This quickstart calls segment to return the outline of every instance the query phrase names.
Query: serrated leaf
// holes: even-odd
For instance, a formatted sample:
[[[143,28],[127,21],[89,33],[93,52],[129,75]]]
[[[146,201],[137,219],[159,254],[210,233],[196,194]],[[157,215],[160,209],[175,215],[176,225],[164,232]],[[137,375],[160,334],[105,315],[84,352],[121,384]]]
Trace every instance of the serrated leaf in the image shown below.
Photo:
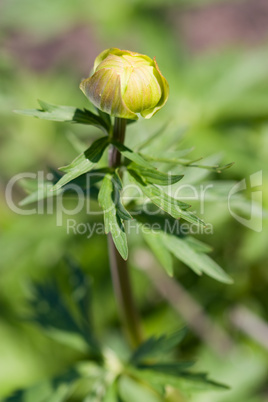
[[[130,171],[130,177],[133,182],[138,185],[144,194],[156,205],[163,210],[176,219],[182,218],[191,223],[205,225],[203,221],[192,213],[185,210],[191,206],[172,197],[166,193],[160,188],[152,184],[145,183],[141,177],[137,176],[135,172]]]
[[[30,301],[32,308],[33,314],[30,320],[36,322],[40,325],[50,334],[60,341],[68,341],[69,345],[72,340],[72,334],[84,340],[90,349],[91,353],[97,358],[101,358],[101,352],[98,344],[92,332],[92,328],[88,319],[88,311],[89,307],[88,302],[90,291],[89,283],[87,279],[79,269],[77,265],[68,260],[70,272],[70,295],[71,299],[76,301],[80,316],[75,318],[72,313],[70,306],[65,298],[63,298],[56,280],[41,284],[35,284],[33,287],[33,295]]]
[[[187,235],[188,236],[183,237],[183,241],[185,242],[197,252],[202,253],[209,253],[213,250],[212,246],[209,245],[191,236]]]
[[[114,243],[122,258],[126,260],[128,256],[128,252],[127,239],[122,220],[119,215],[114,199],[114,195],[113,176],[108,173],[104,178],[100,189],[98,199],[99,203],[102,208],[104,213],[105,233],[111,233]]]
[[[101,355],[101,353],[99,345],[93,334],[93,323],[92,323],[90,307],[91,301],[91,283],[90,278],[86,275],[84,273],[79,266],[72,258],[66,257],[65,260],[70,270],[69,282],[71,299],[75,302],[75,305],[78,309],[79,316],[82,334],[88,345],[90,345],[93,350],[97,352],[97,354]]]
[[[138,365],[148,358],[163,356],[177,346],[184,338],[187,332],[187,328],[183,328],[176,332],[169,335],[163,335],[159,337],[152,337],[147,340],[143,343],[135,350],[130,359],[130,363],[134,365]]]
[[[221,173],[225,170],[228,169],[233,166],[235,162],[232,162],[225,165],[220,166],[220,165],[209,166],[209,165],[196,164],[192,162],[188,164],[187,162],[186,166],[189,167],[194,167],[202,169],[204,169],[216,172],[217,173]]]
[[[175,151],[165,151],[165,154],[164,159],[167,160],[177,160],[177,159],[185,156],[192,152],[194,149],[194,147],[186,149],[179,149]],[[150,153],[150,155],[146,155],[148,154],[142,152],[141,154],[146,160],[148,157],[148,160],[160,161],[161,162],[163,158],[163,151],[162,153],[160,149],[159,153],[157,152]]]
[[[196,373],[198,374],[187,372],[182,372],[178,375],[172,375],[167,373],[163,373],[152,370],[144,370],[140,371],[136,370],[136,375],[140,377],[144,381],[148,382],[152,387],[157,387],[161,386],[165,387],[170,386],[181,391],[186,392],[192,392],[210,390],[225,389],[229,388],[225,385],[221,384],[208,379],[206,374],[200,373],[202,374]]]
[[[59,169],[65,173],[67,173],[54,185],[53,190],[55,191],[59,189],[66,184],[78,177],[88,172],[94,168],[96,164],[101,158],[105,149],[108,147],[109,141],[107,137],[102,138],[97,140],[84,152],[77,157],[72,163],[66,166]]]
[[[159,235],[170,252],[181,261],[191,268],[194,272],[200,275],[204,273],[219,281],[224,283],[229,284],[233,283],[232,279],[229,277],[217,263],[204,253],[196,251],[196,246],[191,244],[192,243],[187,242],[187,238],[180,238],[167,233],[159,232]]]
[[[167,363],[147,364],[141,364],[138,366],[140,371],[145,370],[150,370],[167,374],[176,375],[176,376],[183,372],[187,369],[193,366],[195,363],[191,361],[186,361],[184,362],[175,362]]]
[[[162,241],[160,237],[151,232],[145,232],[143,229],[143,236],[145,240],[162,266],[165,270],[169,276],[173,276],[173,263],[171,255]]]
[[[61,193],[61,189],[53,193],[51,190],[53,187],[53,183],[47,181],[39,184],[37,180],[34,181],[38,190],[34,191],[19,202],[19,206],[25,206],[29,204],[43,200],[47,198],[50,198]],[[27,187],[22,184],[21,182],[22,187]]]
[[[92,199],[96,200],[98,195],[99,190],[95,184],[99,182],[103,178],[106,173],[112,171],[108,168],[99,169],[93,170],[78,177],[72,180],[68,183],[59,189],[55,191],[50,191],[53,187],[62,176],[63,175],[54,175],[52,181],[45,181],[33,179],[25,180],[21,180],[19,183],[24,190],[31,193],[19,202],[19,206],[24,206],[39,201],[56,196],[63,193],[64,196],[73,196],[77,197],[78,193],[73,186],[78,186],[85,195],[89,195]]]
[[[128,220],[132,219],[132,217],[127,210],[126,210],[121,201],[121,197],[120,193],[123,187],[122,186],[121,178],[120,177],[117,169],[114,174],[112,178],[113,187],[114,191],[114,199],[117,210],[117,212],[120,218],[124,220]]]
[[[35,284],[33,288],[33,293],[34,297],[31,301],[34,313],[32,319],[40,324],[43,328],[49,328],[54,327],[61,330],[65,330],[69,332],[80,332],[80,331],[74,319],[71,315],[68,307],[62,299],[58,288],[56,283],[51,281],[50,283],[40,284]]]
[[[55,105],[39,100],[37,101],[40,105],[41,109],[35,109],[15,110],[14,112],[19,114],[36,117],[42,119],[43,119],[61,122],[70,122],[75,123],[86,124],[95,126],[99,128],[108,134],[110,129],[108,122],[100,116],[96,115],[88,110],[86,109],[82,110],[74,107],[68,106],[59,106]]]
[[[152,207],[156,208],[153,203],[147,203],[146,206],[147,211],[143,210],[133,207],[133,214],[138,222],[142,224],[146,224],[146,228],[153,229],[157,224],[157,229],[161,230],[165,232],[176,234],[180,235],[180,221],[177,219],[175,219],[168,214],[162,211],[158,214],[155,213],[155,209]],[[153,210],[153,214],[149,213]]]
[[[97,108],[94,109],[96,109],[98,114],[101,118],[102,120],[106,122],[108,128],[111,128],[112,124],[111,120],[111,116],[108,114],[104,112]]]
[[[181,216],[177,216],[179,211],[183,210],[184,211],[190,208],[191,206],[174,198],[170,196],[162,189],[152,184],[146,182],[143,177],[138,175],[137,172],[130,170],[129,173],[130,177],[141,189],[148,198],[150,198],[153,203],[158,206],[166,212],[168,213],[176,219]],[[169,203],[170,205],[170,212],[168,208]],[[171,207],[178,207],[178,211],[177,209]],[[162,199],[162,204],[161,202]]]
[[[223,173],[221,172],[233,166],[234,162],[229,163],[225,165],[207,165],[197,164],[195,163],[203,159],[202,157],[199,158],[194,160],[186,159],[180,159],[174,155],[174,156],[171,155],[163,157],[164,156],[153,156],[144,154],[140,154],[148,161],[157,162],[161,163],[165,163],[175,165],[182,165],[182,166],[191,168],[191,167],[209,170],[218,173]]]
[[[134,163],[132,163],[128,166],[128,170],[136,172],[140,176],[145,179],[146,182],[153,184],[162,185],[162,186],[171,185],[178,182],[179,181],[185,176],[181,175],[173,175],[161,172],[154,168],[145,168]]]
[[[154,392],[154,389],[150,390],[148,386],[144,385],[137,381],[127,376],[123,375],[123,376],[119,378],[118,382],[119,394],[123,402],[135,402],[139,401],[154,402],[162,402],[163,400],[161,396]]]
[[[138,165],[145,167],[143,168],[154,169],[153,165],[152,165],[147,161],[138,153],[135,152],[124,145],[123,144],[116,141],[112,141],[112,143],[119,151],[124,157],[134,162]]]
[[[78,340],[83,339],[89,345],[89,339],[87,335],[85,338],[83,329],[75,320],[70,312],[70,306],[61,298],[59,289],[54,282],[51,283],[35,285],[34,292],[34,297],[32,301],[32,310],[34,314],[32,316],[29,320],[38,323],[45,331],[48,335],[60,342],[75,347]],[[90,349],[95,350],[95,345],[90,344]],[[78,339],[76,340],[77,335]]]
[[[72,369],[66,373],[50,380],[47,380],[37,384],[24,390],[19,390],[9,397],[2,402],[65,402],[67,398],[72,392],[75,381],[79,379],[80,375],[76,370]]]

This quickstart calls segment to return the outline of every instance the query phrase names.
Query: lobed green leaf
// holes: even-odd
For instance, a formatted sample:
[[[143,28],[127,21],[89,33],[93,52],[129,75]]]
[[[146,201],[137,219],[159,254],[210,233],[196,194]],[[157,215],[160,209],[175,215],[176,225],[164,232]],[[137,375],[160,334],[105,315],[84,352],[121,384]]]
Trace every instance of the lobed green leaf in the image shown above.
[[[29,193],[26,197],[19,202],[19,206],[24,206],[32,203],[41,201],[55,196],[63,193],[64,196],[77,197],[77,191],[71,186],[73,185],[78,186],[84,194],[89,195],[91,199],[97,200],[99,190],[95,184],[102,180],[105,174],[112,170],[108,168],[104,168],[100,169],[93,170],[78,177],[72,180],[68,183],[64,185],[59,189],[55,191],[51,191],[57,182],[63,176],[55,173],[51,181],[39,181],[35,179],[21,180],[19,184],[20,184],[23,189]]]
[[[154,402],[161,402],[163,401],[162,397],[153,390],[149,388],[147,384],[142,384],[141,382],[127,376],[123,375],[123,376],[119,378],[118,384],[119,392],[122,402],[135,402],[139,401]]]
[[[75,369],[71,369],[66,373],[50,380],[47,380],[37,384],[24,390],[19,390],[9,397],[2,402],[65,402],[72,393],[75,382],[79,379],[80,375]]]
[[[148,382],[154,389],[158,390],[162,386],[165,390],[168,385],[183,392],[205,391],[209,390],[230,389],[226,385],[218,383],[207,378],[207,374],[199,373],[182,372],[178,375],[173,375],[171,374],[148,369],[149,370],[136,370],[135,374],[144,381]]]
[[[141,166],[145,167],[143,168],[154,169],[153,165],[152,165],[147,161],[138,153],[135,152],[121,143],[118,142],[113,140],[112,143],[119,151],[124,157],[130,160],[140,166]]]
[[[100,189],[98,199],[99,203],[102,208],[104,213],[105,233],[111,233],[114,243],[116,247],[123,259],[127,260],[128,254],[127,239],[123,224],[122,219],[128,219],[132,217],[128,213],[123,207],[120,201],[119,194],[119,189],[116,190],[117,186],[112,183],[117,180],[111,174],[107,174],[104,178]],[[114,191],[117,195],[118,199],[115,200]]]
[[[131,163],[128,167],[128,171],[134,171],[140,176],[147,182],[152,184],[163,185],[161,186],[171,185],[178,182],[179,181],[185,176],[181,175],[173,175],[161,172],[154,168],[145,168],[134,163]]]
[[[92,143],[90,147],[76,158],[75,158],[73,162],[67,166],[60,168],[60,170],[66,174],[54,185],[52,190],[55,191],[59,189],[66,184],[78,177],[88,172],[94,168],[96,164],[101,158],[105,149],[106,149],[109,144],[109,141],[107,137],[102,137]]]
[[[95,126],[99,128],[107,134],[108,134],[110,129],[109,122],[100,115],[99,116],[86,109],[82,110],[81,109],[69,106],[59,106],[55,105],[39,100],[37,101],[40,105],[41,109],[35,109],[15,110],[15,113],[21,114],[23,115],[37,117],[37,118],[55,121],[62,122],[70,122],[75,123],[86,124]]]
[[[172,197],[166,193],[161,189],[152,184],[147,183],[142,180],[142,178],[132,171],[129,171],[131,180],[136,184],[137,184],[142,191],[153,203],[176,219],[182,218],[191,223],[205,225],[203,221],[192,213],[185,210],[191,206]]]
[[[233,283],[232,279],[229,277],[217,263],[208,256],[202,252],[200,252],[200,244],[197,245],[191,238],[190,242],[187,238],[181,238],[177,236],[170,234],[159,232],[158,236],[159,235],[162,239],[165,245],[170,252],[181,261],[191,268],[196,274],[200,275],[204,273],[219,281],[224,283],[229,284]]]
[[[145,231],[143,229],[143,236],[146,242],[149,246],[158,260],[169,276],[173,276],[173,264],[172,257],[170,252],[166,247],[160,237],[151,232]]]
[[[75,306],[78,307],[78,318],[73,315],[72,310],[67,302],[62,296],[57,282],[52,280],[50,282],[42,284],[35,284],[33,287],[33,296],[30,302],[33,312],[30,320],[36,322],[40,325],[52,336],[61,341],[71,341],[71,335],[74,334],[85,341],[93,355],[101,359],[101,352],[98,344],[93,334],[93,329],[89,319],[89,302],[88,298],[91,292],[88,279],[74,262],[69,259],[65,259],[69,269],[70,281],[70,299],[76,302]]]
[[[162,356],[177,346],[184,338],[187,332],[187,328],[183,328],[178,331],[169,335],[163,335],[159,337],[152,337],[147,340],[143,343],[135,350],[130,359],[130,363],[133,365],[138,365],[144,361],[149,358]]]

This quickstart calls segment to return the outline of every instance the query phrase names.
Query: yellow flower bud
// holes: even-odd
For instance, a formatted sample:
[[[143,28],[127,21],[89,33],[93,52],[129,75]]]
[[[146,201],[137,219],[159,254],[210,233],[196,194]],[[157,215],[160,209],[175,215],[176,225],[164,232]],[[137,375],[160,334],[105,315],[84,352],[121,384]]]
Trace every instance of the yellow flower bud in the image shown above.
[[[115,117],[138,120],[137,112],[143,117],[148,119],[164,106],[168,98],[169,92],[169,86],[166,80],[161,73],[155,59],[152,59],[145,55],[115,48],[111,48],[102,52],[96,59],[94,65],[94,72],[92,76],[82,81],[80,87],[83,92],[96,107],[109,114]]]

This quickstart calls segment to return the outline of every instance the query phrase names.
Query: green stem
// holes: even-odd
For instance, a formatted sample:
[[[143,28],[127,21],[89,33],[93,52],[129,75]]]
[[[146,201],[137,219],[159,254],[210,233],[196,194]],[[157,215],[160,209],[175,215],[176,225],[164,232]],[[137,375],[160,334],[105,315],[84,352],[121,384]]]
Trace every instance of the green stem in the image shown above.
[[[124,325],[131,344],[134,347],[138,346],[142,341],[142,336],[139,316],[135,305],[127,263],[121,256],[115,246],[110,233],[108,235],[108,241],[110,265],[115,295],[117,300],[119,310],[122,321]],[[126,124],[126,119],[115,118],[113,135],[113,139],[123,144],[125,136]],[[109,155],[109,167],[114,168],[120,166],[121,160],[121,153],[112,145]]]

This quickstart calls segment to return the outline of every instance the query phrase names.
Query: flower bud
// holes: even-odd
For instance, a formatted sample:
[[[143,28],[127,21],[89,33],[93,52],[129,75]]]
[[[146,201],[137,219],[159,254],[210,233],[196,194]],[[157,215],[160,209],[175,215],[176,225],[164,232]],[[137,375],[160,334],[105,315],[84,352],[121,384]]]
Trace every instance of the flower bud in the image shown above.
[[[143,117],[148,119],[164,106],[167,100],[169,92],[169,87],[167,82],[161,73],[156,62],[155,57],[153,60],[145,55],[115,48],[111,48],[102,52],[96,59],[94,65],[94,72],[92,76],[82,81],[80,87],[84,93],[97,108],[115,117],[138,120],[138,112]]]

